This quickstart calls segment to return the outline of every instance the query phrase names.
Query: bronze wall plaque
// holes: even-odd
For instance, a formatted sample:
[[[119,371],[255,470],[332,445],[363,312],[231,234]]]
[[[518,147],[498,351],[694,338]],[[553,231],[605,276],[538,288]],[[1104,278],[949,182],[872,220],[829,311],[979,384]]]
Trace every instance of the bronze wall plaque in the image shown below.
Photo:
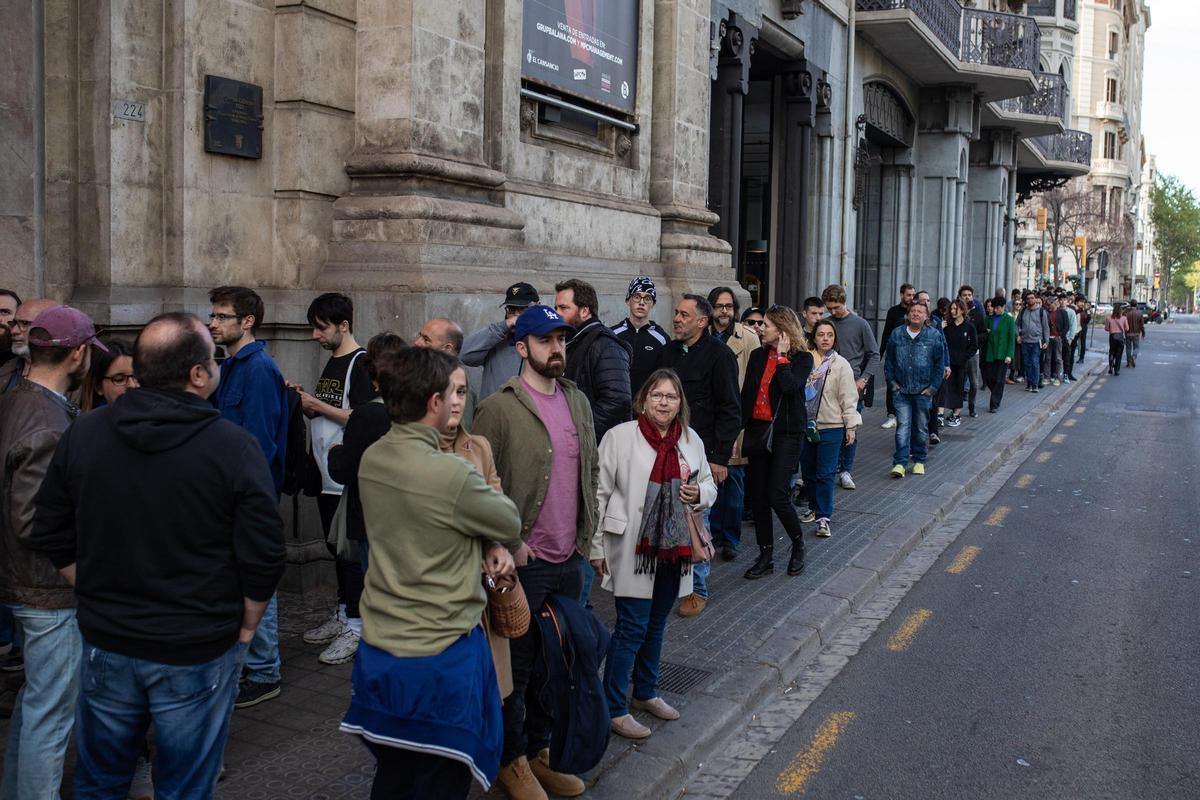
[[[262,90],[261,86],[213,75],[205,75],[204,120],[205,151],[247,158],[258,159],[262,157],[262,133],[263,129]]]

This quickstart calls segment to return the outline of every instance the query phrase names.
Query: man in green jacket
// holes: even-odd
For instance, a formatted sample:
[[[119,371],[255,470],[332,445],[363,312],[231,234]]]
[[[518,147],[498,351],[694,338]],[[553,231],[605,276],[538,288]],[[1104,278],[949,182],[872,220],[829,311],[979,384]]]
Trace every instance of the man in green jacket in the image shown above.
[[[515,348],[523,363],[521,372],[478,406],[473,433],[489,439],[503,488],[520,511],[522,545],[515,555],[519,578],[532,611],[536,613],[550,593],[579,598],[582,588],[582,571],[591,538],[597,527],[598,456],[590,403],[573,383],[562,378],[566,363],[566,337],[571,328],[555,311],[542,305],[525,309],[515,324]],[[545,800],[547,790],[561,796],[578,796],[585,788],[578,777],[555,772],[549,768],[548,746],[552,722],[526,694],[533,665],[541,653],[535,625],[525,636],[511,641],[513,691],[504,704],[504,742],[499,779],[513,799]]]
[[[987,342],[983,358],[983,379],[990,391],[989,412],[996,413],[1001,403],[1006,382],[1007,367],[1011,364],[1015,349],[1015,324],[1012,316],[1006,313],[1003,298],[989,298],[985,303],[987,315],[986,325],[988,330]]]

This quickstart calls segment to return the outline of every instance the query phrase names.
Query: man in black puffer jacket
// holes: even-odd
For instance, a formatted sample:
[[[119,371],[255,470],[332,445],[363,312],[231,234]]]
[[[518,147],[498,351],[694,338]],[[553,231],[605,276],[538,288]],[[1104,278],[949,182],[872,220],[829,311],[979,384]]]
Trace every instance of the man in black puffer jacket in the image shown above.
[[[598,299],[594,287],[575,278],[556,285],[555,309],[575,331],[568,343],[564,377],[574,382],[591,403],[597,444],[609,429],[632,419],[632,402],[630,380],[631,348],[599,320]]]

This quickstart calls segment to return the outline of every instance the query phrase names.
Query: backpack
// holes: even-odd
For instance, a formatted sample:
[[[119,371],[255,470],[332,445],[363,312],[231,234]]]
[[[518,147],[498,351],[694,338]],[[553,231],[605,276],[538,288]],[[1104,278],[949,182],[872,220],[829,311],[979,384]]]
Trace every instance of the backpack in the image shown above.
[[[287,425],[284,472],[282,492],[288,495],[297,495],[301,493],[311,497],[320,494],[321,486],[320,474],[308,447],[307,426],[303,411],[300,395],[296,389],[288,387],[286,391]]]

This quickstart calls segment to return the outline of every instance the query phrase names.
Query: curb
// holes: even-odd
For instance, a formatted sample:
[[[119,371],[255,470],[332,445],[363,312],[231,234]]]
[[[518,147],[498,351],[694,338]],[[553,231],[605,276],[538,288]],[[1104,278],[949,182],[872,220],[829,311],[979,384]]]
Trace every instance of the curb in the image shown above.
[[[1008,442],[962,484],[947,480],[934,493],[944,499],[930,511],[912,511],[901,517],[851,558],[850,562],[795,607],[755,651],[750,662],[720,675],[687,705],[687,715],[630,750],[590,781],[589,797],[657,800],[680,795],[680,784],[772,693],[789,684],[835,636],[848,614],[859,611],[921,540],[996,472],[1060,408],[1074,404],[1093,385],[1105,367],[1098,362],[1068,392],[1058,393],[1050,403],[1013,424],[999,436]]]

